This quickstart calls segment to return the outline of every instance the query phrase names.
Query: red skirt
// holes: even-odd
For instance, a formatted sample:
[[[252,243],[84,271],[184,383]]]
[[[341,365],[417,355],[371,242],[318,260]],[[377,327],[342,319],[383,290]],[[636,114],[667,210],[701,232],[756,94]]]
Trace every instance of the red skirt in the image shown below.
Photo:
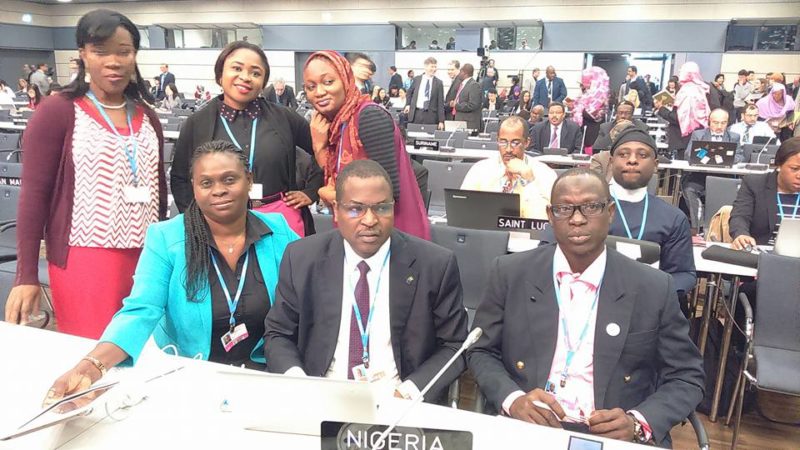
[[[58,331],[65,333],[98,340],[113,316],[122,307],[122,300],[130,294],[133,283],[133,275],[142,249],[121,249],[78,247],[70,247],[66,267],[62,269],[49,263],[50,288]]]

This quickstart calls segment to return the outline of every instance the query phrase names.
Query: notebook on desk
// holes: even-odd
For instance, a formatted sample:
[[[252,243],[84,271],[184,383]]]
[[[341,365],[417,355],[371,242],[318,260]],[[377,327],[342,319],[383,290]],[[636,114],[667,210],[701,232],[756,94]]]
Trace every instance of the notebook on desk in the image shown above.
[[[689,163],[692,166],[729,168],[733,166],[735,161],[735,155],[738,144],[734,142],[693,141],[692,146]]]
[[[448,225],[464,228],[491,230],[497,230],[497,220],[499,216],[507,216],[520,217],[520,196],[516,194],[465,190],[445,188],[445,208]]]

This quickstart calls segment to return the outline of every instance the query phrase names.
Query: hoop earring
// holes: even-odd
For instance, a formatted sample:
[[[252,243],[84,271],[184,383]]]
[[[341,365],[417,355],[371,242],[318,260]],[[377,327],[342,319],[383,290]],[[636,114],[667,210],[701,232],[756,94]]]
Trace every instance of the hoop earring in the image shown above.
[[[84,77],[84,80],[87,84],[91,82],[91,77],[89,73],[87,72]]]

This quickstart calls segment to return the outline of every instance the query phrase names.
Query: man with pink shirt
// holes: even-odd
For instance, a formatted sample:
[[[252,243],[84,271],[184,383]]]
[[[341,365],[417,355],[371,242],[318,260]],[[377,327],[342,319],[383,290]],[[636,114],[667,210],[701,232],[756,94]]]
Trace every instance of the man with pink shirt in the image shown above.
[[[553,187],[548,215],[557,243],[498,258],[490,274],[488,286],[474,320],[474,326],[483,328],[483,335],[470,352],[467,361],[489,403],[503,414],[536,424],[590,433],[609,438],[670,447],[669,430],[688,416],[703,398],[704,378],[701,355],[689,337],[688,323],[680,311],[671,276],[635,261],[604,245],[616,209],[606,181],[589,169],[572,169],[560,175]]]

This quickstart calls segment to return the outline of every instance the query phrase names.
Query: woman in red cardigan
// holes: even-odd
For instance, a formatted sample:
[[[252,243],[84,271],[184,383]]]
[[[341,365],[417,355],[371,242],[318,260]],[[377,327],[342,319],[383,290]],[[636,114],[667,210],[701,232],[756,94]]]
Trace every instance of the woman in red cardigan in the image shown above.
[[[6,304],[5,321],[25,324],[31,315],[38,313],[40,298],[38,267],[40,240],[45,238],[52,296],[59,331],[97,339],[130,291],[135,267],[142,247],[147,226],[165,217],[167,196],[163,160],[163,138],[159,119],[144,101],[152,101],[135,64],[140,39],[136,26],[125,16],[109,10],[95,10],[80,18],[76,32],[80,58],[78,77],[58,95],[44,99],[28,124],[23,143],[25,161],[17,224],[18,263],[15,284]]]

